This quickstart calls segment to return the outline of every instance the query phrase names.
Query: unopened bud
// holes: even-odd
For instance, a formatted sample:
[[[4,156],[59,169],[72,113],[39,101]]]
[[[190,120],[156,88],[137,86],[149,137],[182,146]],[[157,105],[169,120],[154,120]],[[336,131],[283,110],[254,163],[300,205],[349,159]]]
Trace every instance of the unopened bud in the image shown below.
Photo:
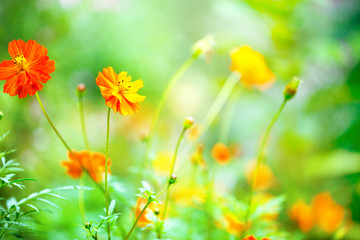
[[[283,92],[285,100],[289,100],[293,98],[297,92],[299,85],[301,82],[300,78],[294,77],[285,87]]]
[[[79,83],[81,84],[78,84],[76,89],[78,94],[81,96],[83,96],[85,93],[86,89],[86,85],[83,83]]]
[[[85,222],[85,228],[90,230],[91,228],[91,222],[87,222],[86,224]]]
[[[0,120],[2,120],[4,115],[2,111],[0,111]]]
[[[183,125],[185,129],[187,129],[191,128],[194,123],[194,119],[190,116],[188,116],[185,120]]]
[[[206,58],[208,60],[210,59],[212,54],[213,54],[213,48],[216,44],[215,40],[214,40],[213,36],[209,35],[208,35],[203,38],[197,41],[193,46],[192,50],[194,55],[196,55],[202,58]]]
[[[169,184],[174,184],[176,182],[177,178],[178,177],[174,174],[172,174],[169,179]]]
[[[156,216],[160,214],[160,209],[159,208],[155,208],[154,213]]]

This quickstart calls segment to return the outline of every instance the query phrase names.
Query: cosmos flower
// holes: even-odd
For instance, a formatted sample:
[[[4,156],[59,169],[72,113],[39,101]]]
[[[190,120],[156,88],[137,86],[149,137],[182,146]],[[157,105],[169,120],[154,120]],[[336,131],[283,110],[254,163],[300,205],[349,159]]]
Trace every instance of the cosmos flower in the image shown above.
[[[264,57],[261,53],[254,51],[251,47],[247,46],[243,46],[232,50],[230,54],[232,62],[230,68],[233,71],[239,72],[241,75],[241,81],[247,86],[254,86],[261,90],[264,90],[272,85],[275,81],[275,77],[274,73],[270,70],[265,61]]]
[[[231,158],[230,150],[229,150],[227,146],[221,143],[216,143],[213,147],[211,151],[211,156],[215,159],[217,163],[221,165],[225,165],[229,163]]]
[[[44,83],[51,79],[50,74],[55,71],[55,61],[49,59],[47,55],[48,51],[45,47],[32,40],[25,43],[23,40],[14,40],[9,43],[8,50],[12,60],[5,60],[0,63],[0,80],[5,80],[3,93],[7,93],[11,96],[19,95],[19,98],[24,98],[28,95],[33,96],[38,91],[42,90]]]
[[[263,163],[259,165],[257,176],[253,187],[257,190],[265,190],[272,186],[275,182],[275,178],[269,166],[264,163]],[[255,161],[251,161],[247,166],[246,173],[246,177],[249,184],[252,184],[256,168],[256,163]]]
[[[257,240],[257,238],[256,238],[252,235],[250,236],[248,236],[241,240]],[[261,240],[272,240],[270,238],[264,237],[265,238],[261,238]]]
[[[303,200],[300,200],[295,203],[292,206],[289,213],[290,217],[293,221],[297,223],[301,231],[306,232],[308,232],[313,228],[314,224],[314,214],[313,214],[311,206],[307,205]]]
[[[79,151],[74,151],[73,149],[72,154],[68,151],[68,161],[65,160],[61,161],[61,165],[66,168],[67,174],[73,178],[81,178],[83,170],[81,165],[88,171],[90,175],[96,182],[100,182],[103,178],[103,174],[105,171],[105,155],[101,153],[88,151],[87,150]],[[111,159],[108,159],[108,172],[110,172]]]
[[[122,71],[120,74],[116,74],[112,67],[103,68],[103,72],[99,72],[99,73],[96,79],[96,83],[99,87],[102,95],[105,100],[106,105],[113,109],[114,113],[118,112],[124,116],[133,114],[139,111],[140,107],[139,103],[144,101],[145,97],[138,94],[139,89],[143,87],[143,81],[139,79],[131,83],[131,76],[127,76],[127,72]]]

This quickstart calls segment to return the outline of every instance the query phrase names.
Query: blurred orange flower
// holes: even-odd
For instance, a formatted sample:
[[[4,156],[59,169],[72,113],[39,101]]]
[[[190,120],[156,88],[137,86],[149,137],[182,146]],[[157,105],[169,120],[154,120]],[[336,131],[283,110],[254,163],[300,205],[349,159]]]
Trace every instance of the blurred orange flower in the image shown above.
[[[329,192],[323,192],[318,194],[313,198],[312,202],[312,206],[315,220],[318,225],[324,232],[328,233],[332,233],[339,228],[344,219],[345,211],[343,207],[335,202],[332,198]]]
[[[156,174],[162,176],[166,175],[165,176],[169,175],[169,173],[173,156],[173,153],[169,151],[160,151],[155,157],[152,161],[152,166]]]
[[[243,46],[238,48],[233,49],[230,54],[232,61],[230,68],[233,71],[238,71],[241,75],[241,81],[247,86],[254,86],[260,89],[260,90],[264,90],[270,86],[275,82],[275,76],[266,64],[264,57],[261,53],[254,51],[251,47],[247,46]]]
[[[112,67],[103,68],[103,72],[99,72],[99,73],[96,79],[96,83],[99,87],[102,95],[105,100],[106,105],[113,109],[114,113],[118,112],[124,116],[133,114],[139,111],[140,107],[139,103],[144,101],[145,97],[138,94],[139,89],[143,87],[143,81],[139,79],[131,83],[131,76],[127,76],[127,72],[122,71],[120,74],[116,74]]]
[[[148,224],[153,223],[154,219],[156,219],[155,211],[158,211],[160,204],[153,202],[149,204],[149,205],[139,219],[137,223],[138,226],[143,227],[147,226]],[[138,217],[147,203],[147,199],[143,198],[138,198],[136,203],[135,210],[135,217]]]
[[[42,83],[46,83],[50,78],[51,80],[50,74],[55,71],[55,61],[49,60],[47,48],[37,43],[36,41],[30,40],[26,43],[22,40],[14,40],[8,44],[8,50],[12,60],[5,60],[0,63],[0,80],[5,80],[3,93],[7,93],[11,96],[19,95],[19,98],[25,98],[28,93],[31,97],[38,91],[42,90],[43,86]]]
[[[223,219],[225,230],[229,233],[233,235],[239,235],[243,231],[245,227],[245,223],[244,222],[239,220],[236,216],[231,213],[227,213],[223,215],[224,219]]]
[[[300,200],[295,203],[292,206],[289,212],[290,217],[293,221],[297,223],[301,231],[305,232],[309,232],[313,227],[315,223],[314,221],[314,217],[313,212],[311,206],[307,205],[303,200]]]
[[[90,175],[96,182],[100,182],[103,178],[103,174],[105,170],[105,155],[101,153],[88,151],[87,150],[79,151],[74,151],[73,149],[72,154],[69,152],[67,153],[69,162],[65,160],[61,161],[61,165],[66,168],[66,171],[68,175],[74,178],[80,178],[82,174],[83,170],[81,165],[88,171]],[[111,159],[108,159],[108,172],[110,172]]]
[[[241,240],[257,240],[257,238],[256,238],[252,235],[250,236],[248,236]],[[272,240],[270,238],[264,237],[265,238],[261,238],[261,240]]]
[[[345,208],[335,202],[332,198],[330,193],[326,192],[323,192],[318,194],[314,197],[310,206],[301,200],[295,203],[291,208],[289,214],[291,219],[298,224],[300,229],[304,232],[310,231],[313,227],[315,225],[319,226],[324,232],[329,233],[334,233],[340,226],[343,223],[345,215]]]
[[[269,166],[264,163],[263,163],[259,165],[257,176],[253,188],[259,190],[265,190],[272,186],[275,181],[275,178]],[[252,184],[256,168],[256,163],[255,161],[251,161],[248,165],[246,171],[246,177],[249,184]]]
[[[215,159],[217,163],[221,165],[225,165],[229,163],[231,158],[231,156],[230,151],[227,146],[221,143],[216,143],[213,147],[211,152],[211,156]]]

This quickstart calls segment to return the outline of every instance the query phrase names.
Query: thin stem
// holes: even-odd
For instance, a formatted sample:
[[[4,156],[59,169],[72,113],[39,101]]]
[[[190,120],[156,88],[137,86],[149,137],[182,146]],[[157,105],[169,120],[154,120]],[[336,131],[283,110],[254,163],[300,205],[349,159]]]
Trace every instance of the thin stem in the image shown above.
[[[37,92],[35,93],[36,97],[43,112],[50,125],[58,137],[65,147],[73,157],[77,160],[83,171],[87,172],[86,173],[96,186],[103,192],[104,192],[104,190],[102,186],[93,179],[88,171],[83,165],[76,155],[73,154],[73,152],[69,146],[62,137],[52,122],[45,109],[39,96]]]
[[[145,211],[146,209],[150,204],[152,202],[159,197],[167,190],[169,189],[170,185],[169,183],[162,191],[155,196],[156,197],[152,199],[148,199],[147,203],[144,207],[140,213],[137,217],[129,232],[125,238],[125,240],[127,240],[128,239],[135,228],[137,223],[142,215]]]
[[[149,206],[152,201],[153,200],[148,200],[146,204],[136,219],[130,230],[125,239],[126,240],[128,240],[131,234],[135,228],[137,223],[142,215],[145,211],[148,206]]]
[[[184,74],[199,56],[199,55],[198,51],[188,58],[173,76],[170,80],[161,98],[158,106],[152,121],[151,127],[150,128],[149,137],[146,143],[144,158],[140,167],[138,181],[142,175],[144,170],[147,166],[148,161],[149,161],[151,151],[153,143],[154,135],[156,129],[159,121],[159,118],[163,110],[166,101],[175,85],[178,81]]]
[[[79,190],[79,205],[80,213],[82,220],[83,224],[87,223],[86,222],[86,218],[84,202],[84,191],[82,187],[84,186],[84,180],[83,175],[80,179],[79,184],[81,188]]]
[[[83,138],[86,150],[87,149],[88,151],[90,149],[86,133],[85,121],[84,118],[83,101],[83,94],[79,93],[78,94],[78,98],[79,110],[80,120]],[[85,207],[84,202],[84,190],[85,189],[81,188],[79,190],[79,205],[80,213],[83,223],[84,225],[86,221]],[[82,176],[79,183],[82,188],[84,185],[84,179]]]
[[[184,127],[180,135],[176,144],[176,145],[172,161],[169,175],[169,179],[171,179],[174,169],[177,156],[180,144],[182,140],[187,129],[187,128]],[[162,217],[162,220],[164,220],[166,216],[167,209],[170,196],[170,185],[172,184],[169,184],[169,188],[166,196],[165,205]]]
[[[205,133],[208,129],[219,113],[221,109],[229,97],[233,89],[237,83],[238,83],[239,79],[238,73],[234,72],[230,74],[220,92],[204,118],[200,125],[202,128],[202,135],[206,134]]]
[[[108,109],[107,118],[107,130],[106,141],[105,160],[105,199],[106,213],[106,217],[109,216],[109,198],[108,179],[108,156],[109,138],[110,119],[110,114],[111,108]],[[110,226],[110,220],[107,220],[107,230],[108,238],[109,240],[111,239]]]
[[[83,94],[79,93],[78,95],[79,95],[78,101],[79,105],[79,110],[81,125],[83,138],[86,150],[90,150],[89,142],[87,137],[86,128],[84,117],[83,99]]]
[[[287,102],[288,101],[284,99],[280,107],[274,116],[267,128],[258,149],[256,167],[254,173],[250,190],[249,198],[245,215],[245,225],[244,229],[242,233],[243,238],[246,234],[249,223],[249,220],[250,216],[253,197],[254,191],[255,186],[258,175],[258,171],[262,161],[265,147],[269,136],[272,129],[274,125],[279,117]]]

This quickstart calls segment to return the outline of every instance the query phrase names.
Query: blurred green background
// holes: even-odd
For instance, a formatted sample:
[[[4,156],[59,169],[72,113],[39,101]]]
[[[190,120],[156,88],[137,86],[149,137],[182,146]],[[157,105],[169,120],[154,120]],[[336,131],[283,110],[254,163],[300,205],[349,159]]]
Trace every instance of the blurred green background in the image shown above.
[[[331,192],[337,202],[351,210],[354,225],[347,239],[356,239],[360,234],[360,159],[359,122],[360,108],[360,4],[358,0],[233,0],[161,1],[137,0],[0,0],[0,60],[10,60],[6,45],[14,39],[34,40],[47,47],[49,57],[56,61],[56,70],[49,81],[39,93],[51,118],[71,147],[78,150],[84,149],[83,145],[75,90],[78,83],[85,83],[88,91],[85,100],[86,123],[92,149],[104,153],[107,108],[95,82],[96,74],[106,66],[113,66],[116,72],[127,71],[135,79],[143,79],[144,85],[139,94],[147,96],[140,113],[127,117],[111,115],[110,156],[113,161],[112,172],[123,184],[124,195],[134,195],[136,177],[132,170],[139,165],[144,148],[139,136],[149,131],[152,116],[169,79],[190,55],[192,44],[207,34],[213,35],[217,43],[211,62],[198,60],[178,83],[167,102],[156,134],[153,154],[161,150],[172,151],[184,119],[189,115],[200,121],[208,110],[228,75],[230,62],[229,53],[232,48],[246,44],[263,54],[277,78],[275,85],[263,93],[252,88],[242,92],[238,87],[205,137],[205,157],[211,166],[210,150],[227,124],[230,130],[226,135],[225,143],[235,143],[241,146],[241,157],[235,159],[231,166],[220,169],[218,179],[228,190],[242,193],[244,184],[244,165],[255,156],[260,137],[281,102],[283,85],[295,75],[304,80],[296,98],[287,105],[270,138],[268,160],[278,180],[276,194],[285,193],[287,197],[285,209],[300,197],[308,201],[317,193],[326,190]],[[34,96],[21,99],[0,93],[0,110],[5,114],[0,123],[0,133],[11,131],[3,148],[18,148],[13,157],[19,160],[27,171],[22,175],[38,178],[40,182],[28,184],[28,191],[67,185],[75,185],[79,182],[68,177],[60,164],[60,160],[66,159],[66,151],[48,125]],[[76,192],[68,192],[69,200],[59,203],[63,209],[43,214],[42,218],[50,219],[42,227],[44,239],[81,239],[80,218],[77,211]],[[89,200],[85,206],[94,220],[102,212],[103,196],[95,190],[87,194]],[[180,155],[180,166],[189,165],[189,151]],[[281,220],[289,231],[291,224],[285,215]],[[186,171],[180,170],[180,178],[186,178]],[[6,194],[24,195],[10,190]]]

